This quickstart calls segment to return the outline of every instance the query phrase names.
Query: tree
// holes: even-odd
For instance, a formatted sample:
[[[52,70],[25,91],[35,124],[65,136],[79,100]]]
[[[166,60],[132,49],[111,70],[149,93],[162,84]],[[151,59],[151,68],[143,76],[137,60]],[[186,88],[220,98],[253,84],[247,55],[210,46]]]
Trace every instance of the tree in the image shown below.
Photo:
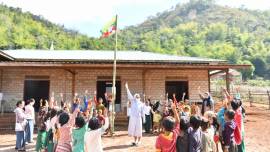
[[[246,60],[239,62],[239,64],[251,65],[251,67],[247,69],[242,69],[238,70],[242,73],[242,77],[244,81],[247,81],[247,79],[251,79],[253,76],[255,68],[251,62]]]
[[[254,74],[258,75],[259,76],[264,77],[267,70],[266,64],[265,60],[261,57],[259,56],[257,56],[253,58],[252,61],[251,61],[255,68]]]

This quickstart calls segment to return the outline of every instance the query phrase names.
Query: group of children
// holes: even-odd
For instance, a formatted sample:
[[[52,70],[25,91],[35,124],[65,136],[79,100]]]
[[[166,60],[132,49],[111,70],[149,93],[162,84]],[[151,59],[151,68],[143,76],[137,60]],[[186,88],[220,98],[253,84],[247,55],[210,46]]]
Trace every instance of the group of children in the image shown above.
[[[73,101],[72,105],[67,103],[62,100],[59,107],[53,97],[49,102],[46,100],[41,100],[37,118],[38,135],[36,141],[36,151],[39,152],[87,152],[103,152],[101,138],[102,134],[111,132],[109,128],[109,120],[108,115],[111,115],[110,106],[112,97],[105,94],[106,101],[104,103],[102,98],[96,99],[96,92],[93,100],[91,99],[87,100],[87,91],[83,99],[84,101],[81,105],[81,99],[77,97]],[[33,134],[35,117],[35,112],[33,106],[35,102],[33,98],[26,102],[22,101],[17,101],[17,107],[14,112],[16,113],[16,124],[15,128],[16,134],[16,145],[15,149],[19,151],[25,151],[25,144],[33,142]]]
[[[157,152],[220,152],[245,152],[244,135],[244,127],[243,123],[245,114],[245,111],[242,105],[240,94],[238,94],[234,97],[229,94],[225,88],[224,91],[224,96],[223,105],[216,114],[213,107],[214,103],[209,93],[199,94],[203,101],[201,107],[194,103],[190,105],[186,102],[177,102],[174,95],[173,102],[166,102],[163,106],[163,116],[159,122],[162,127],[162,130],[157,138],[155,147]],[[155,118],[155,114],[160,114],[157,109],[153,117],[153,121]],[[165,112],[169,109],[169,115]],[[154,127],[152,131],[156,131]],[[147,106],[148,102],[144,105]],[[220,146],[223,149],[219,149]]]
[[[209,93],[200,94],[202,101],[202,107],[194,103],[191,104],[187,99],[183,98],[183,101],[178,101],[173,94],[173,99],[169,99],[164,102],[151,103],[150,99],[144,102],[143,111],[145,115],[144,125],[146,133],[158,133],[155,146],[157,152],[217,152],[221,151],[226,152],[245,152],[244,137],[244,122],[245,111],[242,105],[241,98],[239,94],[235,97],[231,96],[224,88],[224,104],[215,114],[214,107],[214,102]],[[112,97],[105,94],[106,99],[104,103],[102,98],[96,99],[96,92],[93,100],[88,100],[86,94],[83,98],[83,102],[81,105],[81,99],[76,97],[71,106],[62,100],[59,107],[53,97],[49,102],[46,100],[41,100],[37,120],[38,134],[36,144],[36,151],[61,152],[103,152],[102,146],[101,137],[106,131],[110,133],[108,113],[111,115],[110,107],[112,102]],[[32,98],[24,103],[24,101],[19,101],[15,110],[16,116],[16,124],[15,128],[16,134],[16,149],[19,151],[25,151],[25,144],[33,142],[33,134],[35,119],[35,112],[33,106],[35,102]],[[222,149],[217,148],[222,146]]]

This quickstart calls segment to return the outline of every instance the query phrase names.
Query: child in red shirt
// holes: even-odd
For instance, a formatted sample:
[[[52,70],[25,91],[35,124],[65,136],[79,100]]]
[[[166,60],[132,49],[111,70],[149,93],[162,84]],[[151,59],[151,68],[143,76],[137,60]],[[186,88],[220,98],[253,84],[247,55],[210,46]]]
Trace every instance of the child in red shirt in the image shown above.
[[[177,138],[179,134],[179,130],[180,122],[178,112],[177,112],[175,103],[172,103],[171,107],[173,111],[174,114],[174,118],[170,116],[167,117],[163,119],[162,124],[163,130],[164,128],[164,133],[162,133],[157,137],[156,144],[156,152],[175,152],[176,150],[176,144]]]

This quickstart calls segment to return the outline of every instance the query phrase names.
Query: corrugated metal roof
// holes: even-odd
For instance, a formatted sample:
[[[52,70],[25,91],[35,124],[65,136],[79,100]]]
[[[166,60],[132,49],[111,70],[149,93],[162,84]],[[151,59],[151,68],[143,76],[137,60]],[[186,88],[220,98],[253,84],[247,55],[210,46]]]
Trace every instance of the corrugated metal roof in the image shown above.
[[[4,50],[3,53],[11,57],[16,61],[112,61],[113,59],[114,51],[110,50],[101,50],[103,51],[95,50],[53,50],[55,51],[49,50]],[[170,62],[183,63],[181,62],[188,63],[210,63],[227,62],[224,60],[220,60],[204,58],[194,57],[188,57],[162,54],[149,52],[135,51],[117,51],[117,61],[140,62]]]

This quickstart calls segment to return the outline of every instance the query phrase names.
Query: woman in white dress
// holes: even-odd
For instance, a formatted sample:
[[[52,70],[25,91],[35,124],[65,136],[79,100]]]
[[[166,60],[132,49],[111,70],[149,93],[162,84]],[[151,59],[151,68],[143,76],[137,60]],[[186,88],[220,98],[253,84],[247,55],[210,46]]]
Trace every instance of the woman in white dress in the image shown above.
[[[145,122],[144,105],[141,101],[140,99],[140,95],[138,94],[132,95],[128,87],[128,85],[126,82],[126,87],[128,98],[131,103],[129,121],[128,131],[128,135],[134,137],[134,143],[133,141],[132,145],[138,145],[142,136],[142,123]]]

